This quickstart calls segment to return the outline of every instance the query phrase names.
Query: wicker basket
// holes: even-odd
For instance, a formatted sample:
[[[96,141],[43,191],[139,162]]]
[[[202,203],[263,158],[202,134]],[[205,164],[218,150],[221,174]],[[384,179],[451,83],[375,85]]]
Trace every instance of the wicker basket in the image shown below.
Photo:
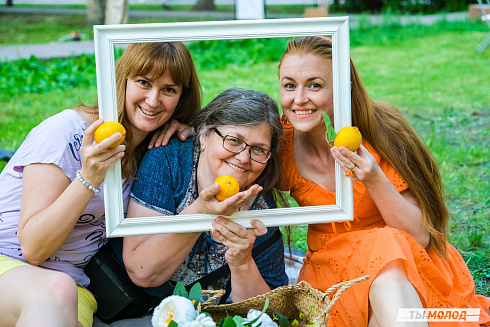
[[[297,319],[300,326],[304,326],[308,322],[315,323],[316,326],[326,326],[329,314],[331,309],[342,293],[356,283],[367,280],[371,276],[365,276],[360,278],[348,281],[342,282],[331,287],[324,293],[313,288],[307,282],[303,281],[295,285],[284,286],[275,289],[265,294],[261,295],[239,302],[229,304],[215,305],[211,304],[215,299],[222,296],[225,292],[207,291],[215,295],[202,304],[201,311],[209,312],[217,323],[228,315],[232,317],[236,315],[246,317],[250,309],[262,310],[265,304],[266,299],[269,299],[269,305],[266,312],[271,318],[275,310],[285,316],[291,321]],[[304,314],[304,318],[300,319],[300,313]],[[331,298],[329,295],[337,290]]]

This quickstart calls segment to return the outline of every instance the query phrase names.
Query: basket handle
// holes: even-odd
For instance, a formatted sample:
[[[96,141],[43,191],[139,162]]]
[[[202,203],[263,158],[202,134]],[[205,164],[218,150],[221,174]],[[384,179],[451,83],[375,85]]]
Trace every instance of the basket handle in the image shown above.
[[[210,304],[214,301],[222,297],[226,292],[226,290],[202,290],[202,294],[212,294],[210,298],[203,303],[201,304],[206,305]]]
[[[338,288],[338,290],[333,296],[326,308],[326,312],[329,313],[331,309],[336,302],[340,297],[344,291],[345,291],[349,288],[356,283],[364,281],[369,279],[371,277],[368,275],[355,279],[347,281],[341,282],[332,286],[326,290],[323,300],[330,295],[331,292]]]

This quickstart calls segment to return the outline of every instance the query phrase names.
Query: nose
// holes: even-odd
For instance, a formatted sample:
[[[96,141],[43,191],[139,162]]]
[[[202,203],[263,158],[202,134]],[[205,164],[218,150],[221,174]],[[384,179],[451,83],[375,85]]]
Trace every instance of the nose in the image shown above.
[[[156,107],[160,104],[159,95],[158,89],[154,88],[153,88],[147,92],[146,97],[146,102],[152,107]]]
[[[251,156],[250,152],[251,150],[250,146],[247,145],[241,152],[235,154],[235,157],[241,162],[247,162],[251,160]]]
[[[301,88],[297,88],[294,99],[294,102],[297,104],[303,104],[308,102],[309,101],[306,90],[304,88],[300,87]]]

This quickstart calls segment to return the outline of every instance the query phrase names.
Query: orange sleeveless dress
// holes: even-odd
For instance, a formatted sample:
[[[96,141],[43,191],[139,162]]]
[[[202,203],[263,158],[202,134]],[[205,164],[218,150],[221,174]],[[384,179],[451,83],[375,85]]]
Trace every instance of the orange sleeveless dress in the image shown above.
[[[475,295],[474,281],[465,263],[456,249],[447,243],[448,259],[444,259],[434,250],[428,252],[409,235],[399,230],[387,226],[362,182],[353,182],[355,222],[343,223],[310,224],[308,228],[307,239],[308,250],[298,280],[305,280],[314,287],[322,291],[337,283],[369,275],[371,279],[356,284],[343,293],[332,309],[329,321],[329,327],[358,326],[368,326],[368,294],[370,286],[380,270],[392,260],[403,259],[409,280],[419,294],[424,308],[481,308],[479,323],[428,322],[430,326],[477,326],[490,323],[489,311],[490,299],[480,295]],[[285,121],[283,125],[286,137],[282,145],[281,154],[284,190],[290,190],[290,195],[302,206],[335,204],[335,194],[300,176],[294,159],[293,144],[293,127]],[[362,143],[375,158],[380,167],[399,192],[409,187],[389,164],[380,157],[369,144]]]

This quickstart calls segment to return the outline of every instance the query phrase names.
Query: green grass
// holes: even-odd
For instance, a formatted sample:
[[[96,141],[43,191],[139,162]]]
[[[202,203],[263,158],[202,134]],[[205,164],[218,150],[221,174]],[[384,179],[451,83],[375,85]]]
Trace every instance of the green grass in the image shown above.
[[[393,23],[393,17],[387,17],[385,24],[380,27],[363,23],[360,28],[351,30],[351,55],[372,98],[387,100],[397,106],[415,127],[434,155],[439,165],[445,187],[448,204],[452,213],[449,240],[460,252],[474,276],[478,293],[490,296],[490,223],[490,201],[487,193],[490,188],[489,140],[490,124],[490,97],[487,86],[490,73],[490,47],[480,54],[473,51],[488,32],[488,26],[477,22],[438,23],[431,26],[420,25],[402,26]],[[92,55],[87,57],[48,61],[32,59],[14,63],[0,62],[0,147],[13,150],[17,148],[31,128],[53,114],[76,105],[80,99],[90,104],[96,99],[95,73]],[[261,90],[278,100],[277,69],[278,59],[284,47],[284,40],[275,40],[270,44],[266,42],[236,41],[225,44],[193,44],[189,45],[197,64],[204,92],[204,105],[224,89],[235,86]],[[11,41],[2,34],[6,24],[15,44],[24,33],[29,35],[26,39],[36,40],[36,30],[47,33],[67,22],[78,20],[65,18],[52,28],[46,23],[54,17],[47,17],[44,22],[38,17],[38,28],[29,30],[28,15],[18,15],[9,23],[4,23],[4,16],[0,16],[0,39],[2,44]],[[305,250],[306,226],[293,227],[294,235],[293,246]],[[79,19],[80,26],[66,28],[80,30],[84,23]],[[252,48],[261,55],[249,55]],[[6,162],[0,162],[1,170]]]

